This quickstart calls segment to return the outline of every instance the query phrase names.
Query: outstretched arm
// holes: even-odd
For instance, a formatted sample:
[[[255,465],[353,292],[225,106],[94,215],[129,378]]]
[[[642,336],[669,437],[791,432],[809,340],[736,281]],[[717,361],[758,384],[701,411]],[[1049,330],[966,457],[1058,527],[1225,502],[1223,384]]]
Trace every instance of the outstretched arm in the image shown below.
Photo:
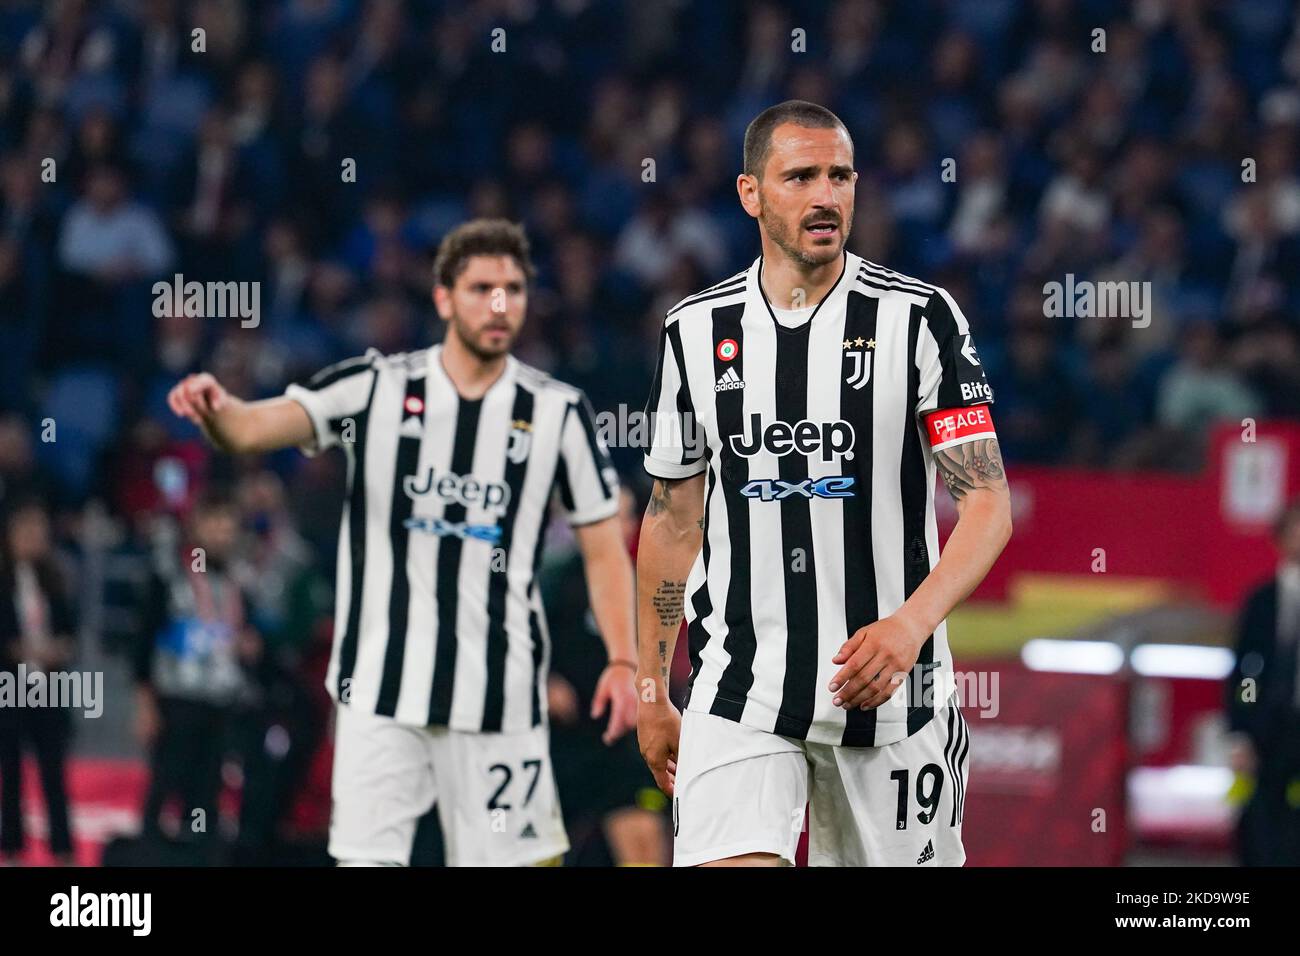
[[[219,450],[234,454],[258,453],[311,444],[314,437],[313,426],[305,409],[296,401],[282,396],[248,403],[232,395],[210,373],[198,373],[186,377],[169,392],[168,402],[173,412],[197,425],[211,444]]]

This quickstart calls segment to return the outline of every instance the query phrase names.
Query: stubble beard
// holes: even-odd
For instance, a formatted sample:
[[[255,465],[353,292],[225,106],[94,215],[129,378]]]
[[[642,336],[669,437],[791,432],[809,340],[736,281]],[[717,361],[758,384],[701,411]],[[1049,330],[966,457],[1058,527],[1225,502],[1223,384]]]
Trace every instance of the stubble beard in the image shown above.
[[[469,353],[481,362],[490,363],[508,354],[511,350],[515,340],[515,336],[511,336],[503,347],[498,350],[485,349],[477,343],[472,335],[464,329],[459,318],[454,318],[450,324],[452,333]]]
[[[848,238],[848,224],[840,218],[841,241],[835,248],[817,253],[807,252],[800,247],[797,239],[792,239],[789,231],[784,222],[775,216],[769,216],[765,207],[759,217],[768,235],[791,261],[798,265],[809,268],[819,267],[834,261],[840,257]]]

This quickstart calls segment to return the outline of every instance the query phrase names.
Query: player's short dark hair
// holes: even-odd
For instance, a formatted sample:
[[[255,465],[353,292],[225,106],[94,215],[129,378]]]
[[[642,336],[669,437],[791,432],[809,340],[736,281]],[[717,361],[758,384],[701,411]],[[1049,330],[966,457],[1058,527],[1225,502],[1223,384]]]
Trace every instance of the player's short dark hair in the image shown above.
[[[472,256],[511,256],[531,283],[535,273],[530,253],[530,245],[522,226],[504,219],[490,219],[484,218],[469,221],[455,228],[445,236],[439,246],[433,267],[435,282],[440,286],[451,288]]]
[[[764,110],[753,119],[746,130],[743,149],[743,170],[745,174],[760,177],[770,151],[773,130],[785,123],[792,123],[800,127],[822,129],[839,127],[848,136],[847,126],[831,111],[817,104],[801,100],[788,100]]]

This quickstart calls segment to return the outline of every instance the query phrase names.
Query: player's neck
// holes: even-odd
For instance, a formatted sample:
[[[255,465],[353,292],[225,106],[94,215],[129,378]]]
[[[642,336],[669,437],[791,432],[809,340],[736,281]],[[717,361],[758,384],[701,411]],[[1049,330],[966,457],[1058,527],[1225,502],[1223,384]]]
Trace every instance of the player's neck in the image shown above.
[[[480,399],[504,373],[509,356],[505,354],[486,360],[479,357],[466,348],[453,333],[446,337],[440,356],[443,367],[459,396],[470,401]]]
[[[761,287],[769,302],[774,308],[797,309],[818,304],[835,285],[845,267],[843,254],[823,265],[807,266],[793,261],[778,247],[765,239],[761,276]]]

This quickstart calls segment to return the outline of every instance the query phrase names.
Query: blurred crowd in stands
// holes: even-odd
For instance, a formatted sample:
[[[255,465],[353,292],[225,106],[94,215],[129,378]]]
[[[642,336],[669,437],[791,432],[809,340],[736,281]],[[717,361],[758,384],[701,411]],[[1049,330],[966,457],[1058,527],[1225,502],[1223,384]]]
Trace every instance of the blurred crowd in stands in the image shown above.
[[[440,334],[430,300],[432,254],[443,233],[470,216],[508,216],[526,224],[540,271],[519,356],[585,389],[598,411],[643,403],[660,322],[675,301],[746,267],[758,252],[756,229],[735,200],[744,126],[761,108],[791,96],[825,104],[844,119],[856,143],[859,184],[851,251],[950,290],[971,321],[996,397],[996,421],[1005,458],[1015,464],[1196,470],[1204,431],[1214,420],[1300,415],[1300,9],[1288,0],[931,0],[762,3],[740,0],[10,0],[0,5],[0,502],[37,490],[56,507],[55,532],[74,537],[91,502],[117,523],[116,554],[148,564],[154,515],[184,513],[213,482],[242,488],[239,519],[264,558],[331,580],[342,462],[286,453],[255,462],[217,458],[165,407],[165,392],[184,374],[205,368],[244,399],[279,394],[288,382],[371,347],[390,352],[422,347]],[[1147,283],[1150,318],[1051,316],[1044,286],[1068,281]],[[256,327],[235,316],[195,318],[153,286],[180,273],[187,282],[258,282]],[[137,573],[109,595],[104,638],[130,640],[143,601]],[[623,474],[640,481],[636,449],[613,449]],[[308,623],[288,643],[310,648]]]
[[[1296,311],[1300,304],[1300,17],[1287,0],[1230,3],[1084,0],[748,3],[734,2],[416,2],[412,0],[178,0],[17,2],[0,12],[0,404],[33,430],[50,418],[59,432],[34,448],[63,505],[101,496],[126,515],[150,504],[136,484],[157,457],[196,436],[164,410],[164,391],[187,371],[210,368],[243,397],[277,394],[288,380],[373,346],[388,352],[426,345],[431,335],[430,255],[442,233],[470,215],[509,215],[527,224],[541,268],[522,356],[584,386],[598,409],[643,402],[655,328],[673,301],[744,268],[757,252],[756,234],[733,194],[744,124],[763,106],[792,95],[829,105],[854,134],[861,177],[852,249],[890,267],[949,287],[972,320],[997,398],[999,436],[1009,462],[1195,468],[1195,439],[1214,418],[1300,414]],[[1043,286],[1075,279],[1151,283],[1150,325],[1136,328],[1132,318],[1047,317]],[[179,273],[188,281],[259,281],[259,325],[153,307],[152,283]],[[276,469],[312,468],[287,457]]]

